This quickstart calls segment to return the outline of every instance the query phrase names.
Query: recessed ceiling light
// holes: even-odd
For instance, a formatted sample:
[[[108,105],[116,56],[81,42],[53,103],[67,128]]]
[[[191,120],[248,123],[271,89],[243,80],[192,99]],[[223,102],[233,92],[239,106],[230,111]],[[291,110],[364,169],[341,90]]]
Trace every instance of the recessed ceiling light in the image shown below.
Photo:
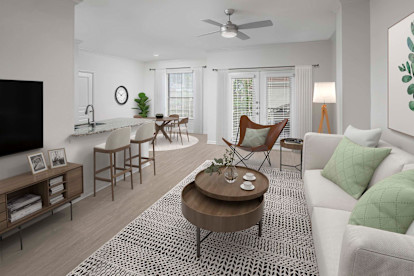
[[[154,57],[158,57],[160,55],[158,54],[153,54]]]

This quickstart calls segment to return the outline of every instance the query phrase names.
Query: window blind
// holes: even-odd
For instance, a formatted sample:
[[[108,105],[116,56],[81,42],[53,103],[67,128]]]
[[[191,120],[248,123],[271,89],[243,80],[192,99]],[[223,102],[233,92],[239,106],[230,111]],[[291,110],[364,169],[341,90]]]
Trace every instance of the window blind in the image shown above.
[[[185,73],[168,73],[168,91],[169,95],[168,102],[168,108],[169,114],[177,114],[181,117],[187,117],[192,120],[194,116],[193,101],[194,97],[193,90],[193,72],[187,72]]]
[[[266,106],[266,120],[268,125],[272,125],[282,121],[285,119],[289,120],[286,126],[281,134],[278,139],[277,143],[279,143],[280,139],[290,137],[291,130],[290,123],[290,105],[291,93],[292,89],[293,77],[287,76],[289,77],[266,77],[266,97],[267,101]]]
[[[239,121],[241,116],[244,115],[248,116],[251,120],[255,121],[256,117],[259,113],[255,109],[256,98],[254,77],[244,77],[238,78],[236,77],[231,79],[232,98],[233,104],[232,127],[232,138],[233,142],[236,142],[238,138],[237,135],[239,127]]]

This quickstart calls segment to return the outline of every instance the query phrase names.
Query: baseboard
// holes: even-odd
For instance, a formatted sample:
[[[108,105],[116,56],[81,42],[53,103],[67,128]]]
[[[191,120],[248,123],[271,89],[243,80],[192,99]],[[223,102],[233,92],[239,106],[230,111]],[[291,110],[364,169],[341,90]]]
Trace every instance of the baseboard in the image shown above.
[[[217,144],[215,140],[207,140],[207,144],[214,145],[216,145]]]

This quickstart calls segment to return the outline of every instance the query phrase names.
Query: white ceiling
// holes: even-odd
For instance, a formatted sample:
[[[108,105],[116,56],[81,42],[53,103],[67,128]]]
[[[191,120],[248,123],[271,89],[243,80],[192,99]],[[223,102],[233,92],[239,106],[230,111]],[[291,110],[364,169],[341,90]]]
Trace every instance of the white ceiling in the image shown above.
[[[75,38],[81,41],[80,48],[100,53],[132,58],[143,61],[148,61],[170,59],[187,59],[204,58],[207,52],[216,50],[249,47],[269,44],[324,40],[329,39],[335,31],[335,13],[338,7],[339,0],[194,0],[85,0],[76,6],[75,15]],[[255,21],[271,19],[275,26],[243,31],[252,38],[244,41],[237,38],[229,39],[223,38],[218,34],[198,38],[197,35],[217,30],[218,27],[199,21],[203,19],[212,19],[221,23],[226,23],[227,19],[223,11],[227,8],[233,8],[237,10],[231,19],[234,24],[241,24]],[[153,57],[156,52],[160,57]]]

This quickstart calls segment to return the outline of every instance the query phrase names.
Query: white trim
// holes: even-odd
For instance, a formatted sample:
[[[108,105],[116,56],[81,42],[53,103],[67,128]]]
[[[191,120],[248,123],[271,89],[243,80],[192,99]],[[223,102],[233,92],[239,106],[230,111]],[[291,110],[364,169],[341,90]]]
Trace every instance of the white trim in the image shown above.
[[[212,145],[216,145],[217,144],[215,140],[207,140],[207,144]]]

